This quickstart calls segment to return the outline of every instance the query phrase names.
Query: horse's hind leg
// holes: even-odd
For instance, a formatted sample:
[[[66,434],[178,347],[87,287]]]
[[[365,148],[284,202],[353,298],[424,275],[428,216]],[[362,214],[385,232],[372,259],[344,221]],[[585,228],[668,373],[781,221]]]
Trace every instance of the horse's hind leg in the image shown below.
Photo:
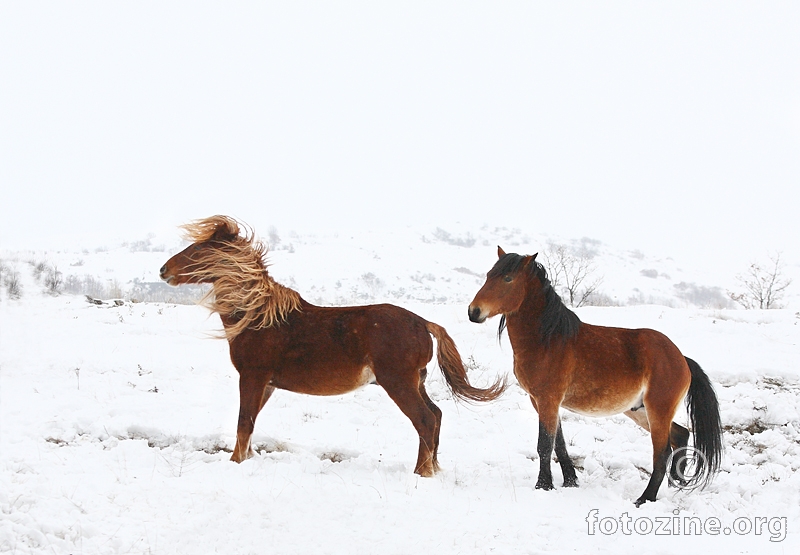
[[[672,452],[687,447],[690,433],[686,428],[672,421],[669,428],[669,443]],[[670,474],[670,484],[681,484],[685,482],[685,471],[688,461],[685,456],[674,456],[672,460],[669,472]],[[650,431],[650,424],[648,419],[646,407],[643,407],[634,411],[626,411],[624,414],[630,418],[644,429]]]
[[[680,485],[686,483],[686,477],[685,472],[688,461],[687,457],[688,453],[683,452],[688,445],[690,433],[688,429],[672,421],[670,432],[670,443],[673,450],[676,454],[672,459],[670,470],[670,485]]]
[[[267,385],[269,375],[264,371],[246,369],[240,372],[239,388],[240,392],[240,406],[237,430],[237,440],[231,457],[232,461],[239,463],[251,457],[253,453],[250,444],[256,418],[263,407],[269,399],[276,388]]]
[[[433,450],[433,466],[434,472],[438,472],[440,469],[438,461],[438,455],[439,437],[441,428],[442,412],[437,405],[434,404],[428,395],[425,388],[425,381],[427,374],[427,369],[423,368],[420,372],[420,381],[419,390],[420,394],[427,406],[433,413],[436,419]]]
[[[647,501],[655,501],[658,490],[666,474],[667,468],[667,463],[671,452],[671,448],[668,439],[668,427],[665,431],[661,426],[657,428],[655,434],[651,429],[651,436],[653,448],[653,471],[647,486],[641,496],[635,501],[635,505],[638,507]]]
[[[568,454],[565,441],[563,434],[560,418],[557,433],[555,440],[555,452],[559,463],[561,467],[564,480],[563,487],[578,487],[578,482],[574,464]]]
[[[670,443],[670,433],[674,408],[670,411],[655,411],[651,405],[648,409],[647,417],[649,425],[653,450],[653,469],[651,477],[643,493],[635,502],[636,507],[648,501],[655,501],[659,487],[662,483],[667,471],[667,463],[672,450]]]
[[[414,472],[422,476],[429,477],[434,475],[436,469],[435,458],[435,451],[437,444],[439,415],[431,409],[422,392],[422,384],[419,371],[409,373],[401,371],[393,372],[381,372],[378,378],[378,383],[383,386],[387,393],[400,409],[411,421],[419,436],[419,446],[418,457]]]

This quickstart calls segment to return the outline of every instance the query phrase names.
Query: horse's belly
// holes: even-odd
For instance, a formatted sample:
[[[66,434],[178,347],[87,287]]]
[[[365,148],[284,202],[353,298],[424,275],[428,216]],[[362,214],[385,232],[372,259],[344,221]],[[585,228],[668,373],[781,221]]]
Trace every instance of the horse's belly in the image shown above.
[[[641,404],[642,392],[640,391],[622,392],[610,393],[606,392],[601,395],[597,394],[567,393],[561,406],[575,413],[587,416],[596,417],[604,417],[622,413],[637,407]]]
[[[299,372],[290,372],[285,375],[275,375],[269,384],[276,388],[304,394],[326,396],[331,395],[338,395],[351,392],[367,384],[376,382],[375,374],[369,364],[362,367],[349,369],[331,369],[317,368]]]
[[[601,417],[619,414],[641,405],[643,390],[640,384],[626,384],[624,392],[618,389],[610,391],[606,388],[596,384],[591,379],[574,383],[566,391],[560,406],[578,414],[595,417]],[[548,394],[554,392],[553,388],[536,382],[532,383],[526,380],[526,375],[517,373],[515,367],[515,373],[521,386],[535,401],[544,399]]]

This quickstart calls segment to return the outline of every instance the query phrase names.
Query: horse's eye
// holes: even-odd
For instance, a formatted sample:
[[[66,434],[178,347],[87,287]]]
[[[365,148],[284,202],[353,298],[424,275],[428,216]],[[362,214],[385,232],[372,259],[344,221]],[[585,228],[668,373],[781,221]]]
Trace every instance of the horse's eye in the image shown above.
[[[505,275],[507,276],[504,276],[504,281],[508,283],[512,282],[513,281],[513,277],[509,275]]]

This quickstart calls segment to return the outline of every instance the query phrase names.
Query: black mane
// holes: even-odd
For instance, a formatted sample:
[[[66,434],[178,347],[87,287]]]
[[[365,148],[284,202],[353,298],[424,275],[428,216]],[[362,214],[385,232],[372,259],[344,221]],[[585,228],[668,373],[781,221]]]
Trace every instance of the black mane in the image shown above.
[[[581,324],[579,317],[565,305],[551,284],[544,266],[535,260],[528,266],[527,271],[534,277],[538,278],[542,285],[542,293],[545,298],[544,308],[540,315],[540,329],[543,342],[548,345],[553,337],[557,337],[565,341],[577,334]],[[516,273],[522,268],[525,257],[511,253],[503,255],[488,273],[487,278]],[[498,331],[498,338],[500,338],[506,326],[506,316],[502,315]]]

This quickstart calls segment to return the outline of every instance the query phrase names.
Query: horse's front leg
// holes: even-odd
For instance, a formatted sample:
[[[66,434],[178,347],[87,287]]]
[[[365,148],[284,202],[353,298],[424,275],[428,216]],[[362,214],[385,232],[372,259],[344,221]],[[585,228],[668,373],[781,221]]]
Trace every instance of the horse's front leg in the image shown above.
[[[568,454],[562,428],[561,422],[559,417],[557,433],[555,444],[555,450],[558,461],[561,467],[564,480],[563,487],[578,487],[578,482],[574,464]]]
[[[240,397],[240,406],[237,429],[237,440],[230,460],[239,463],[253,456],[250,444],[256,418],[258,414],[273,393],[275,388],[268,385],[269,373],[259,369],[241,369],[239,383]]]
[[[538,401],[531,398],[533,404],[539,415],[539,432],[537,446],[537,451],[540,461],[540,470],[535,489],[553,490],[554,489],[551,468],[551,463],[555,442],[559,429],[558,405],[554,404],[544,403],[540,398]]]

